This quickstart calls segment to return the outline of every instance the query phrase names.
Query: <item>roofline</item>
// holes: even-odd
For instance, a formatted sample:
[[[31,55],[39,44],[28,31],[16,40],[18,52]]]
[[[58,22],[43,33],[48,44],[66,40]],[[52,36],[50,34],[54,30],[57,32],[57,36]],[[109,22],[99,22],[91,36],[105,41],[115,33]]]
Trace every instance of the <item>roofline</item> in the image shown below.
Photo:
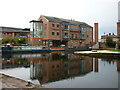
[[[46,22],[51,22],[43,15],[40,15],[48,21]]]
[[[44,23],[42,21],[32,20],[31,19],[30,23],[33,22],[37,22]]]
[[[27,28],[20,28],[12,27],[0,26],[0,28],[6,28],[17,29],[21,29],[22,30]]]
[[[84,22],[82,22],[74,20],[67,19],[61,18],[58,19],[62,19],[70,21],[73,21],[81,23],[86,24],[87,28],[88,27],[94,28],[92,26]],[[45,17],[49,17],[58,18],[58,17],[49,16],[41,15],[42,16],[50,22],[54,22],[55,21],[50,21]],[[73,25],[75,24],[71,24],[69,25]],[[78,24],[78,25],[82,25],[80,24]],[[62,22],[57,22],[60,23]],[[76,24],[76,25],[77,25],[77,24]]]

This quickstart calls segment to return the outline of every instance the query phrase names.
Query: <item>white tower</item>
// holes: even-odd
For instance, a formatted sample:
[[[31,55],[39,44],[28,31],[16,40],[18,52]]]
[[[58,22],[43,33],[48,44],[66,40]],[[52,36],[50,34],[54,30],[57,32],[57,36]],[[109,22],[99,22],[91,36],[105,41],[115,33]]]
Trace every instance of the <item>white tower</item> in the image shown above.
[[[118,20],[120,23],[120,0],[118,3]]]

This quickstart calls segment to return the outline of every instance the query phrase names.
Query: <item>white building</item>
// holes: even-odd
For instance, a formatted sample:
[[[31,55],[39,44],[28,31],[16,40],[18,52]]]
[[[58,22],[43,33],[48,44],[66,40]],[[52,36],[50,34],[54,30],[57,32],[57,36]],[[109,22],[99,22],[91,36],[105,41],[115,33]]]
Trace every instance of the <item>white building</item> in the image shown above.
[[[118,20],[120,23],[120,0],[118,3]]]

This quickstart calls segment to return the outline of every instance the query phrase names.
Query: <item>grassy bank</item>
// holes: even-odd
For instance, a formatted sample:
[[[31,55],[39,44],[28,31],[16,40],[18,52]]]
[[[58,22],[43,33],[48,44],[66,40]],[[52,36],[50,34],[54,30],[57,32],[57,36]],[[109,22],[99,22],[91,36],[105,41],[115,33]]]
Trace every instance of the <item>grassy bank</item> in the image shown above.
[[[120,52],[120,50],[110,50],[108,51]]]

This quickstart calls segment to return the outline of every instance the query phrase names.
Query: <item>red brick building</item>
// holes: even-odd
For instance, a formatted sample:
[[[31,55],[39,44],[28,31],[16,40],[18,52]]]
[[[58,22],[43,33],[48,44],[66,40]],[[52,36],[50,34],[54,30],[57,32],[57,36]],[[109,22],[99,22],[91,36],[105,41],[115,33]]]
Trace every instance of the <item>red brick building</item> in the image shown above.
[[[31,23],[31,36],[29,40],[32,45],[45,45],[49,47],[60,47],[62,45],[66,47],[70,47],[71,49],[71,47],[86,46],[91,46],[91,45],[93,41],[93,27],[92,27],[89,25],[83,22],[76,21],[72,20],[65,19],[54,17],[44,16],[40,16],[38,20],[39,21],[33,21],[29,22]]]
[[[0,34],[1,38],[0,36],[1,40],[3,38],[10,38],[13,37],[11,38],[17,37],[22,38],[20,37],[29,38],[30,36],[30,29],[14,28],[12,27],[0,27],[0,32],[1,36]]]
[[[30,29],[24,29],[20,28],[8,27],[0,27],[1,37],[1,38],[5,38],[14,37],[12,38],[17,37],[24,37],[28,38],[30,33]]]
[[[7,38],[13,38],[18,37],[19,38],[23,38],[23,37],[28,39],[30,36],[30,29],[26,29],[28,28],[24,29],[20,28],[8,27],[0,27],[0,39]]]

